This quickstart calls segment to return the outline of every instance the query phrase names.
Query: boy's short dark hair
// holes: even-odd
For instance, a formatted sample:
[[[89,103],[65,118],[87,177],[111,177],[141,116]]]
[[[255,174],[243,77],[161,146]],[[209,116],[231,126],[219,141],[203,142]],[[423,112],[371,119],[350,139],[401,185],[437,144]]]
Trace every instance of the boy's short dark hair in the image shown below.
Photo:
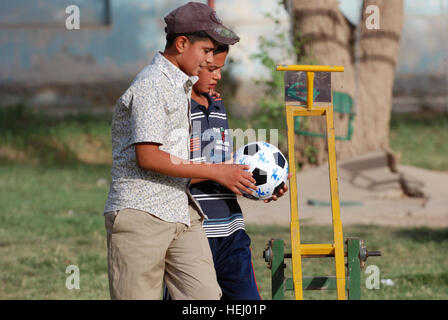
[[[228,53],[229,51],[229,45],[225,44],[218,44],[218,46],[216,48],[213,53],[214,55],[225,52]]]
[[[180,36],[184,36],[188,38],[191,43],[198,41],[210,39],[213,43],[217,43],[204,31],[196,31],[198,32],[182,33],[172,33],[166,34],[166,44],[165,48],[168,48],[172,46],[176,38]]]

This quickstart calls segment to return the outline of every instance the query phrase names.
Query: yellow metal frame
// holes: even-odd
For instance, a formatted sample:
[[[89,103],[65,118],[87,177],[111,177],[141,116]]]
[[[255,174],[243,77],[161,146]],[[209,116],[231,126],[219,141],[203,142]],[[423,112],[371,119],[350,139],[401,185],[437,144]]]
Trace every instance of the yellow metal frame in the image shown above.
[[[345,67],[339,66],[290,65],[287,66],[278,66],[277,71],[300,71],[307,72],[307,102],[306,107],[302,106],[286,105],[286,112],[288,143],[288,148],[291,177],[290,182],[290,200],[291,212],[290,224],[294,291],[295,299],[299,300],[303,299],[302,263],[301,262],[302,256],[323,255],[334,255],[335,259],[336,276],[337,284],[337,296],[338,300],[345,300],[346,296],[344,248],[343,241],[342,223],[340,217],[340,208],[337,175],[335,144],[335,135],[332,103],[327,106],[313,106],[313,94],[314,72],[343,72]],[[334,242],[333,244],[300,244],[300,230],[298,210],[296,167],[294,141],[294,116],[325,116],[326,120],[326,131],[328,146],[328,159],[332,215]]]

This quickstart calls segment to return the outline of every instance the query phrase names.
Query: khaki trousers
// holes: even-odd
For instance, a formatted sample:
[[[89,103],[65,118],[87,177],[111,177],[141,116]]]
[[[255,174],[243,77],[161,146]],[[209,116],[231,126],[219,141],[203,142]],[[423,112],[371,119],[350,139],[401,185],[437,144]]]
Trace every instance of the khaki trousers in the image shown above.
[[[222,294],[221,290],[218,284],[208,241],[202,227],[202,218],[195,209],[190,206],[191,227],[181,223],[172,223],[164,221],[146,212],[133,209],[127,209],[111,212],[105,214],[105,223],[107,234],[109,284],[111,299],[145,299],[156,300],[161,298],[162,285],[164,280],[169,291],[171,298],[175,300],[219,300]]]

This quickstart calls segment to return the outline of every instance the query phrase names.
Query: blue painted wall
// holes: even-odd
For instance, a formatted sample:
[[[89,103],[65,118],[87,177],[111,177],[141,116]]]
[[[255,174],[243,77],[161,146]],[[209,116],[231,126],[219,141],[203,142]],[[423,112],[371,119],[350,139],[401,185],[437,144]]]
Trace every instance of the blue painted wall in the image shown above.
[[[150,62],[156,50],[164,50],[164,25],[163,17],[174,8],[189,1],[187,0],[111,0],[111,14],[112,22],[110,26],[100,25],[103,18],[104,0],[0,0],[0,86],[5,84],[36,85],[59,83],[67,84],[80,83],[94,83],[100,81],[129,81],[146,65]],[[402,46],[397,67],[397,75],[411,73],[443,74],[448,72],[448,0],[405,0],[405,23],[402,36]],[[244,106],[255,103],[253,98],[259,94],[253,84],[253,79],[269,74],[260,63],[249,57],[257,51],[259,35],[272,36],[277,31],[271,21],[265,18],[265,13],[278,11],[277,0],[215,0],[215,5],[219,16],[240,35],[242,41],[231,49],[231,56],[236,62],[231,72],[234,76],[243,81],[239,91],[242,95],[239,99]],[[65,8],[72,4],[79,5],[81,22],[80,30],[67,30],[65,26],[66,15]],[[343,0],[345,10],[356,20],[356,10],[359,10],[359,0]],[[288,32],[288,18],[286,13],[281,11],[275,16],[280,16],[284,30]],[[0,93],[0,104],[4,101]],[[408,86],[406,80],[402,86]]]
[[[20,1],[10,0],[1,0],[0,5],[0,82],[73,81],[95,81],[104,78],[111,79],[133,73],[149,62],[155,51],[163,49],[164,43],[164,25],[163,18],[170,10],[188,1],[174,0],[153,0],[149,1],[135,0],[111,0],[111,10],[112,22],[110,26],[102,25],[104,4],[103,0],[24,0]],[[80,9],[80,30],[66,30],[65,21],[68,16],[64,9],[71,4],[76,4]]]

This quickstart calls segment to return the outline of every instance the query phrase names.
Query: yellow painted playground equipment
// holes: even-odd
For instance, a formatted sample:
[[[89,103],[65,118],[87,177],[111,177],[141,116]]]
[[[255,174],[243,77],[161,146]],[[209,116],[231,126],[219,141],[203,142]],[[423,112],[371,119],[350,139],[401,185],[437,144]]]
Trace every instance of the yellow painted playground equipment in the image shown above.
[[[351,299],[360,299],[360,269],[368,255],[373,256],[382,255],[379,251],[367,251],[363,245],[363,241],[359,239],[347,239],[347,253],[344,252],[344,246],[342,224],[340,214],[340,209],[336,160],[335,135],[332,98],[327,105],[313,105],[315,72],[331,72],[344,72],[344,66],[292,65],[279,65],[276,70],[284,71],[306,72],[307,88],[306,103],[290,103],[285,99],[287,127],[289,166],[292,176],[290,180],[290,224],[292,271],[292,283],[283,277],[283,270],[285,266],[283,259],[288,257],[283,252],[283,241],[280,246],[271,239],[264,253],[265,259],[272,270],[273,299],[283,299],[283,290],[294,290],[294,296],[297,301],[303,299],[303,290],[328,289],[336,289],[338,301],[346,299],[346,290],[351,291]],[[294,117],[299,117],[324,116],[326,124],[326,135],[328,146],[328,159],[333,229],[333,243],[327,244],[301,244],[300,237],[300,230],[298,209],[296,163],[294,148]],[[336,277],[302,277],[302,258],[310,258],[313,257],[335,257]],[[345,262],[345,256],[348,257],[347,265],[352,277],[346,277]],[[316,282],[321,284],[316,286]]]

